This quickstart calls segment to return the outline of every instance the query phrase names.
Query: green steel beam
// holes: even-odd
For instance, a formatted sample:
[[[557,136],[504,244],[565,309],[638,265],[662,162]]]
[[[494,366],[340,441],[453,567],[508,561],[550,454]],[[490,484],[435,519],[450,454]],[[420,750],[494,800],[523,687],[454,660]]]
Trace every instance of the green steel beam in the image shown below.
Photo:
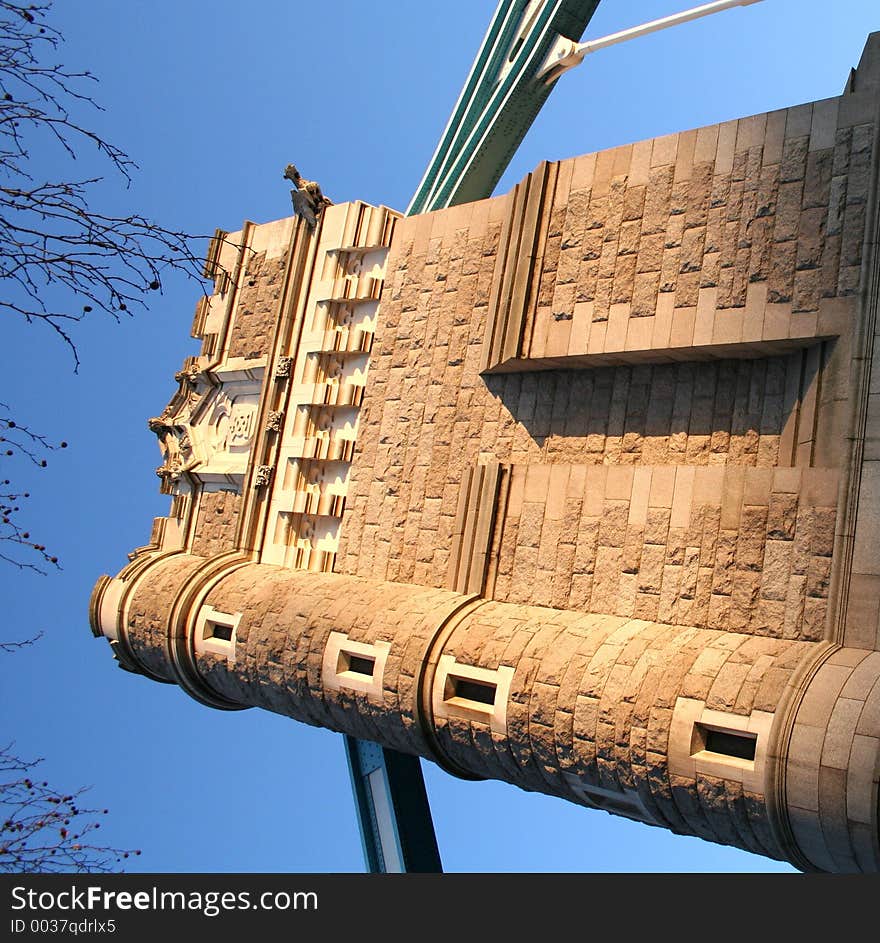
[[[371,742],[345,737],[345,745],[357,811],[363,850],[368,871],[375,873],[442,873],[442,866],[420,763],[417,757],[390,750]]]
[[[501,0],[497,8],[471,70],[430,163],[407,211],[411,215],[485,198],[490,195],[555,84],[555,79],[540,80],[537,75],[559,36],[578,42],[597,7],[599,0]]]

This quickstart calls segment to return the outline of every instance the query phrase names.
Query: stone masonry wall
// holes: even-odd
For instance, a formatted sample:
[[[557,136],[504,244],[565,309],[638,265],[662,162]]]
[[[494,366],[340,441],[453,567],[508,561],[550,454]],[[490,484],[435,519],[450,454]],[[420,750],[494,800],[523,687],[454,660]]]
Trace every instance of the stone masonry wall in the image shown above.
[[[278,302],[283,286],[283,279],[287,258],[286,254],[268,259],[265,251],[249,255],[242,278],[234,319],[230,331],[227,357],[235,358],[255,359],[266,355],[276,323],[278,312]]]
[[[461,603],[459,598],[444,591],[281,569],[255,564],[241,568],[224,579],[208,595],[205,603],[222,611],[243,614],[236,630],[236,659],[231,671],[224,657],[205,653],[197,655],[198,669],[212,689],[233,700],[290,716],[307,723],[327,727],[413,754],[431,755],[415,718],[415,686],[429,640],[449,609]],[[346,631],[353,641],[372,643],[380,640],[394,643],[385,667],[383,699],[379,702],[358,692],[327,692],[322,684],[321,672],[324,649],[331,631]]]
[[[819,669],[798,710],[792,730],[786,776],[786,792],[790,824],[798,845],[816,868],[832,872],[875,871],[878,856],[877,801],[878,758],[880,754],[880,652],[845,647],[831,654]]]
[[[525,466],[567,466],[544,477],[525,501],[498,509],[486,592],[501,599],[792,638],[817,639],[824,633],[839,476],[850,393],[850,336],[856,309],[874,126],[843,97],[632,145],[560,163],[548,177],[523,323],[521,357],[516,373],[481,373],[487,325],[511,198],[502,197],[400,221],[392,243],[336,566],[339,572],[439,587],[445,585],[461,484],[468,468],[485,461],[508,463],[515,483]],[[772,519],[784,503],[792,520],[781,529]],[[609,472],[580,489],[593,464]],[[651,362],[627,361],[628,351],[650,352]],[[619,466],[638,466],[636,475],[621,476]],[[732,474],[743,466],[764,474]]]
[[[398,222],[389,258],[378,328],[371,356],[365,404],[360,416],[356,457],[351,474],[336,569],[341,572],[440,586],[443,579],[431,564],[435,550],[448,550],[438,532],[443,518],[454,516],[459,484],[465,465],[474,462],[483,447],[493,456],[499,439],[511,447],[517,423],[500,398],[491,395],[478,374],[485,311],[504,208],[502,200],[491,200]],[[405,552],[391,556],[392,533]],[[442,231],[428,246],[428,237],[435,222]]]
[[[880,688],[876,654],[850,649],[832,650],[793,716],[788,701],[804,663],[820,649],[813,643],[468,598],[448,591],[251,564],[222,573],[204,601],[211,609],[237,616],[233,646],[227,654],[199,653],[192,637],[200,610],[188,612],[189,646],[200,685],[242,707],[255,706],[448,764],[478,778],[489,777],[713,841],[830,870],[875,870],[877,722]],[[124,637],[142,666],[171,681],[166,638],[175,596],[209,561],[183,554],[157,561],[133,591]],[[438,697],[456,703],[435,673],[446,659],[475,671],[510,671],[509,688],[492,720],[437,712]],[[367,694],[330,685],[325,650],[334,631],[360,643],[389,645],[381,689]],[[725,764],[694,745],[695,721],[757,732],[755,763]],[[788,844],[769,796],[777,780],[770,764],[778,761],[786,766],[782,799],[797,845]],[[795,717],[790,739],[784,735],[786,715]]]
[[[166,641],[170,606],[175,595],[187,578],[194,574],[203,562],[203,558],[186,554],[176,554],[154,564],[136,586],[129,605],[125,634],[129,645],[137,660],[155,674],[173,682],[175,678],[167,659]]]
[[[233,491],[222,490],[218,491],[203,491],[200,496],[198,510],[190,549],[192,553],[208,557],[233,549],[234,539],[242,502],[241,495]]]
[[[484,378],[488,389],[504,402],[518,422],[512,443],[502,443],[502,453],[530,462],[639,465],[718,464],[770,467],[780,464],[780,443],[793,402],[786,402],[786,390],[798,387],[803,356],[799,354],[750,360],[727,360],[708,363],[650,364],[577,370],[558,370]]]
[[[835,98],[608,150],[561,164],[546,241],[533,321],[526,324],[531,356],[566,353],[572,339],[570,322],[577,303],[586,303],[598,338],[590,344],[596,349],[676,346],[697,338],[704,344],[742,340],[743,316],[765,320],[751,326],[751,333],[767,334],[768,321],[793,321],[815,334],[822,299],[853,296],[858,292],[874,131],[872,123],[839,123],[841,99]],[[671,322],[663,326],[657,313],[665,295],[672,295]],[[625,323],[612,316],[614,305],[627,305]],[[642,344],[626,343],[628,331],[641,336]],[[749,287],[761,288],[750,305]],[[680,333],[690,324],[691,339]]]
[[[743,788],[742,782],[699,773],[693,778],[676,775],[668,770],[674,708],[679,697],[703,700],[710,709],[746,716],[753,710],[775,712],[788,679],[809,645],[798,643],[537,608],[486,603],[454,631],[443,649],[458,661],[493,668],[499,664],[516,666],[508,707],[506,735],[499,735],[482,723],[437,720],[441,744],[455,760],[488,777],[502,779],[539,791],[576,799],[566,774],[575,775],[576,782],[616,792],[635,790],[655,824],[773,856],[780,853],[769,831],[763,796]]]
[[[574,466],[513,466],[509,495],[500,508],[487,593],[490,598],[787,638],[821,639],[825,621],[836,515],[837,475],[824,469],[771,469],[727,467],[647,468]]]

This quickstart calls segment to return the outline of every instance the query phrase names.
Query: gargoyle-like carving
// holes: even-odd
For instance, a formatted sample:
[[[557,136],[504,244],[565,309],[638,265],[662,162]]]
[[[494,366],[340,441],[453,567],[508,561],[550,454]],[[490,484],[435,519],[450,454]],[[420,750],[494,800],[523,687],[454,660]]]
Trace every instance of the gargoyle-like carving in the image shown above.
[[[179,440],[174,425],[169,421],[169,417],[163,412],[162,416],[149,418],[148,423],[149,430],[157,436],[163,456],[166,460],[176,458],[180,453]]]
[[[153,417],[148,420],[148,426],[158,439],[163,458],[163,464],[156,469],[156,474],[166,482],[176,482],[180,477],[193,463],[189,438],[186,430],[170,422],[171,417],[164,413],[159,417]]]
[[[179,438],[191,423],[194,415],[204,395],[205,389],[211,385],[203,380],[205,373],[196,362],[188,358],[183,368],[175,374],[175,380],[180,385],[160,416],[149,420],[149,428],[155,432],[162,442],[164,433],[159,429],[160,424],[175,430]]]
[[[267,430],[278,433],[282,430],[284,415],[283,411],[271,410],[267,416],[266,426]]]
[[[324,195],[318,182],[303,179],[294,165],[288,164],[282,177],[291,181],[295,186],[291,191],[291,197],[295,214],[303,218],[311,231],[315,227],[317,220],[326,206],[333,205],[331,200]]]
[[[198,380],[202,373],[201,369],[196,362],[191,364],[175,374],[175,381],[179,383],[184,383],[191,388],[195,388]]]

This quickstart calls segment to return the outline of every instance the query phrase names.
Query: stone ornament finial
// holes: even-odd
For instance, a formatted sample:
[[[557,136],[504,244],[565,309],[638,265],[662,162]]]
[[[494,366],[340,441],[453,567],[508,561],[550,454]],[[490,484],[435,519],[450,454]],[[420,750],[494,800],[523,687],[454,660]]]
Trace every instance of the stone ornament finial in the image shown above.
[[[288,164],[284,172],[283,177],[293,182],[294,188],[290,191],[294,212],[305,220],[310,230],[314,230],[318,218],[326,206],[333,205],[332,201],[324,195],[319,184],[302,178],[294,164]]]

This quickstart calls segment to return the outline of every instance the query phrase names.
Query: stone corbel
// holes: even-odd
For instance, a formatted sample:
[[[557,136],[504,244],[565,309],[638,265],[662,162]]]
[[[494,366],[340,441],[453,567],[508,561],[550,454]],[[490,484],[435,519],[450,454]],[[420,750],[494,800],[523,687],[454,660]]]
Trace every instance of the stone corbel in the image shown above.
[[[253,481],[254,487],[263,487],[270,484],[274,471],[274,465],[258,465],[256,468]]]
[[[276,362],[274,377],[277,379],[285,379],[291,376],[294,357],[282,356]]]

